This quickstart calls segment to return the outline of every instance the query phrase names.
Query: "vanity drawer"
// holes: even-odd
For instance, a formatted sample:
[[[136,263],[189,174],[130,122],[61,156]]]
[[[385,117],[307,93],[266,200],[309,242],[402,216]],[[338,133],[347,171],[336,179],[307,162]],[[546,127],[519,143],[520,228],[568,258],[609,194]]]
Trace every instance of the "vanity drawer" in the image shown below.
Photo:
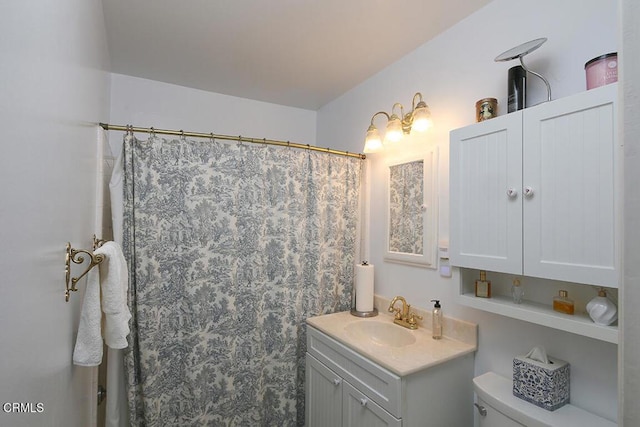
[[[347,381],[377,404],[396,417],[401,419],[401,378],[384,368],[378,365],[318,330],[307,324],[307,351],[312,355]]]

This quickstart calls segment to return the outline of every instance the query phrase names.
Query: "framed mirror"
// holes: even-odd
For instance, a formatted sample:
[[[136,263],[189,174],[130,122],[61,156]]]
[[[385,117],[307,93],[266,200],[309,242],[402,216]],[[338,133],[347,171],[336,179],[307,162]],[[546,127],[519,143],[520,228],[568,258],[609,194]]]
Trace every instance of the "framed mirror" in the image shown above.
[[[428,268],[437,268],[437,184],[437,147],[433,147],[430,151],[417,157],[388,163],[387,168],[387,207],[386,211],[387,239],[384,260],[388,261]]]

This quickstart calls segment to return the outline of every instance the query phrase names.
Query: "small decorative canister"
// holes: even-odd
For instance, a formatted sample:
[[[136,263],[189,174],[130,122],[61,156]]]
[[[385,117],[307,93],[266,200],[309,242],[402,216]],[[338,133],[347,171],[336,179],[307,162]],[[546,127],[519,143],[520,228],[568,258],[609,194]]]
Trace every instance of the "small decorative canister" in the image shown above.
[[[479,122],[493,118],[497,116],[498,109],[497,104],[497,98],[485,98],[476,102],[476,116],[477,122]]]

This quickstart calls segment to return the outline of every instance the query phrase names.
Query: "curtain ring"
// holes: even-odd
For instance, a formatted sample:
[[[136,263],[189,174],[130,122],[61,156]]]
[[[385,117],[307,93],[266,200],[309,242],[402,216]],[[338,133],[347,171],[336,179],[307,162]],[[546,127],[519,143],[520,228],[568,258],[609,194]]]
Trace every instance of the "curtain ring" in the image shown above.
[[[215,140],[214,134],[212,131],[210,134],[211,141],[212,143],[216,141]]]
[[[243,142],[242,137],[240,134],[238,137],[238,141],[239,145],[243,146]]]
[[[185,133],[183,130],[180,130],[180,138],[183,142],[184,141],[186,140]]]
[[[150,127],[150,136],[151,138],[155,138],[155,136],[156,136],[154,127]]]

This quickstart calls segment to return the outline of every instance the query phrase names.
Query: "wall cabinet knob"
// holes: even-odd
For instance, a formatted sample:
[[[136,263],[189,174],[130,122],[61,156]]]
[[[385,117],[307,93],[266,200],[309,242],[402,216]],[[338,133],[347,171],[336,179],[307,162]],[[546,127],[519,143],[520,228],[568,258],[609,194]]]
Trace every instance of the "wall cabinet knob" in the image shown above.
[[[524,196],[528,198],[530,198],[534,195],[534,191],[532,187],[527,186],[527,187],[524,188]]]
[[[363,406],[363,407],[367,405],[368,401],[367,399],[363,398],[360,399],[361,406]]]
[[[509,188],[507,191],[507,194],[509,198],[513,198],[512,199],[517,197],[517,190],[513,188]]]
[[[333,380],[334,387],[335,386],[339,386],[341,383],[341,379],[337,378]]]

